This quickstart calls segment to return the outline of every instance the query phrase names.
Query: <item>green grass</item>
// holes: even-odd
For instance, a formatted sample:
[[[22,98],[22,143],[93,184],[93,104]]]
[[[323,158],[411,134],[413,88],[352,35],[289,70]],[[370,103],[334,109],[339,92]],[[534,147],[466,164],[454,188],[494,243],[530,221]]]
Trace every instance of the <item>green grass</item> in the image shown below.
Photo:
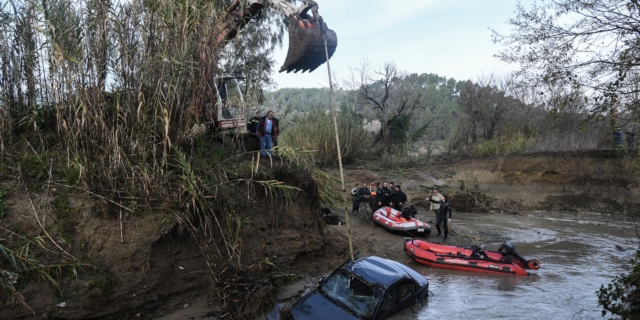
[[[471,151],[471,155],[475,157],[487,157],[499,155],[505,155],[522,154],[536,142],[536,140],[532,138],[528,138],[521,136],[513,136],[513,137],[489,140],[484,141],[480,143]]]

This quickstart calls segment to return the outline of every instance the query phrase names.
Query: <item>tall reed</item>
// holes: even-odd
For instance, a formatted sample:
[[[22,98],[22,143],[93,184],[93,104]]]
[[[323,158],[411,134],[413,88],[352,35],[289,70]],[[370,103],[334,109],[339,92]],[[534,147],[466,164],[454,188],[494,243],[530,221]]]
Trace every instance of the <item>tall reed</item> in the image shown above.
[[[332,165],[338,163],[338,157],[333,119],[330,114],[322,110],[314,110],[305,115],[299,116],[293,119],[293,125],[289,128],[284,130],[281,140],[281,145],[303,150],[316,150],[315,157],[317,162],[322,166]],[[338,117],[338,127],[342,157],[344,161],[351,161],[363,156],[372,150],[372,134],[364,129],[362,119],[360,115],[352,111],[346,110],[340,110]]]

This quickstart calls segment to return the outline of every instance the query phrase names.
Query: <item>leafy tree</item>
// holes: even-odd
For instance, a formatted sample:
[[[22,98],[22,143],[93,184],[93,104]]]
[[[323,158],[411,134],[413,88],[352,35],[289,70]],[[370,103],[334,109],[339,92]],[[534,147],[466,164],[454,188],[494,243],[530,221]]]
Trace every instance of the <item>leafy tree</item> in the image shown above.
[[[631,261],[633,268],[629,274],[622,274],[618,276],[610,283],[605,287],[603,284],[597,292],[599,305],[603,307],[602,315],[603,317],[609,312],[614,315],[620,316],[623,319],[636,319],[640,318],[640,249]]]
[[[622,114],[636,115],[640,105],[639,69],[640,65],[640,6],[638,0],[543,0],[535,3],[528,9],[518,4],[515,17],[507,22],[513,27],[510,35],[493,31],[493,42],[504,44],[505,49],[496,56],[504,61],[521,65],[518,77],[531,87],[537,87],[540,94],[545,93],[542,88],[558,86],[583,90],[589,95],[581,98],[587,103],[582,105],[586,111],[593,115],[607,113],[614,119]],[[561,109],[571,98],[567,97],[562,101],[556,101],[553,107]]]

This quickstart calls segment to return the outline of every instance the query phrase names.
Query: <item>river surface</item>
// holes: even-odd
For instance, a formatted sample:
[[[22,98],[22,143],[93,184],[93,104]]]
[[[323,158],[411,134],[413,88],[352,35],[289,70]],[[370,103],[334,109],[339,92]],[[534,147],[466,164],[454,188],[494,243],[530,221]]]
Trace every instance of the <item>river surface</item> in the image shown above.
[[[506,236],[516,247],[516,251],[526,258],[540,260],[541,268],[527,277],[499,276],[432,268],[413,263],[411,267],[428,278],[433,295],[423,308],[405,311],[392,319],[506,319],[525,318],[548,319],[602,319],[601,310],[598,305],[596,292],[602,284],[607,284],[617,275],[630,270],[628,262],[632,257],[638,242],[632,223],[609,223],[605,221],[618,218],[596,214],[580,214],[580,221],[560,214],[556,217],[517,216],[502,214],[470,214],[458,213],[454,219],[455,224],[471,229],[489,231]],[[487,250],[496,250],[500,243],[492,243],[485,246]],[[616,245],[623,247],[627,252],[615,250]]]

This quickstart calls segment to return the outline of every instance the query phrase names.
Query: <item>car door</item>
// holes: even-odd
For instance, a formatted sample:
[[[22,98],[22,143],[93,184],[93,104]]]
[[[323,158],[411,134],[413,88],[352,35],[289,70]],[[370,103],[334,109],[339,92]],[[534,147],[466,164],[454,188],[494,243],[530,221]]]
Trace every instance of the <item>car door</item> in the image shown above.
[[[412,305],[414,294],[418,288],[417,284],[413,281],[408,279],[402,279],[392,285],[385,293],[378,311],[376,319],[386,319]]]

